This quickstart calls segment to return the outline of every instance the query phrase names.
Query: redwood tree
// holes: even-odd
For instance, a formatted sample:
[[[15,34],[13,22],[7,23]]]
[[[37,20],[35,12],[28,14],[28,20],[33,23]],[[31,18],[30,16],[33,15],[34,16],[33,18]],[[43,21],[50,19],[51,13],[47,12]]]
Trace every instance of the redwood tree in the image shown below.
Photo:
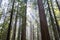
[[[47,0],[48,8],[51,21],[52,26],[54,33],[55,39],[58,40],[59,40],[59,36],[57,35],[59,35],[57,30],[57,26],[55,25],[54,20],[52,14],[50,7],[51,7],[48,0]],[[53,11],[53,13],[54,13],[54,12]]]
[[[6,40],[10,40],[10,34],[12,26],[11,24],[12,24],[13,12],[15,0],[13,0],[13,3],[11,13],[10,18],[10,22],[8,27],[7,38]]]
[[[50,40],[50,38],[48,30],[47,22],[44,9],[43,5],[42,0],[38,0],[39,14],[40,18],[41,32],[42,40]]]
[[[22,16],[22,31],[21,36],[21,40],[26,40],[26,7],[27,7],[25,4],[24,7],[23,5],[21,9],[23,9],[22,14],[25,16]],[[27,4],[27,0],[25,1],[24,1],[21,3],[25,2],[23,3]]]

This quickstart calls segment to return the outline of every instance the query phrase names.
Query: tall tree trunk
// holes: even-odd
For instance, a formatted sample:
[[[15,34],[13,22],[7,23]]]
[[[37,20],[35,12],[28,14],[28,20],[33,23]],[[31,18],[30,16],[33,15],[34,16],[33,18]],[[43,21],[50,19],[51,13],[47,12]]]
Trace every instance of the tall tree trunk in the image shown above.
[[[15,40],[16,34],[16,29],[17,25],[18,15],[18,8],[17,6],[17,11],[16,15],[15,22],[13,33],[12,40]],[[19,6],[19,5],[18,4],[18,6]]]
[[[26,40],[26,8],[27,6],[25,4],[24,13],[21,13],[25,15],[22,17],[22,31],[21,36],[21,40]],[[27,4],[27,3],[26,2],[26,4]]]
[[[21,27],[22,29],[21,21],[21,17],[19,17],[19,24],[18,35],[17,40],[21,40]]]
[[[12,22],[13,12],[15,0],[13,0],[12,11],[11,9],[10,21],[8,28],[7,39],[5,40],[10,40],[10,34],[12,26],[11,27]]]
[[[49,35],[47,23],[45,13],[43,5],[42,0],[38,0],[38,4],[39,10],[40,21],[41,27],[41,32],[42,40],[50,40],[50,36]]]
[[[30,23],[30,40],[33,40],[33,26],[31,22]]]
[[[51,0],[51,4],[54,16],[54,17],[56,24],[57,27],[56,27],[58,31],[59,36],[60,38],[60,28],[58,24],[56,16],[54,10],[52,0]]]
[[[39,32],[40,29],[40,26],[38,22],[37,23],[37,40],[41,40],[40,30]],[[39,35],[40,35],[40,36],[39,37]]]
[[[40,28],[37,28],[37,40],[39,40],[39,30],[38,29]]]
[[[58,1],[56,0],[57,5],[60,11],[60,5]]]
[[[53,27],[54,35],[56,40],[59,40],[59,38],[56,26],[54,22],[53,16],[52,16],[50,7],[48,2],[50,1],[47,0],[48,7],[50,16],[52,27],[53,25],[52,29]]]
[[[33,31],[33,40],[35,40],[34,28],[34,24],[32,27],[33,28],[32,33]]]
[[[26,40],[26,17],[23,17],[22,20],[22,31],[21,36],[21,40]]]

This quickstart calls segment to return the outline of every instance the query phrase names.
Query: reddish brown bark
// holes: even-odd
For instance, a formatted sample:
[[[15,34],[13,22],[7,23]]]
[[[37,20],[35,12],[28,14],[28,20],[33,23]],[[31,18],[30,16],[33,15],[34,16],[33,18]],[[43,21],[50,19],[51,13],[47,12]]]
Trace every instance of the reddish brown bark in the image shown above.
[[[42,40],[50,40],[50,36],[49,35],[47,23],[45,13],[43,5],[42,0],[38,0],[39,14],[40,18],[41,32]]]

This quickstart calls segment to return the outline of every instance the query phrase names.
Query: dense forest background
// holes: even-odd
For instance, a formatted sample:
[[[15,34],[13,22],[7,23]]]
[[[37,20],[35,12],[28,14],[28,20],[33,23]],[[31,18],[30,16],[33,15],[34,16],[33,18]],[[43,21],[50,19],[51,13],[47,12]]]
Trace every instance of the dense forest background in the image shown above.
[[[60,1],[58,0],[0,0],[0,40],[60,40]]]

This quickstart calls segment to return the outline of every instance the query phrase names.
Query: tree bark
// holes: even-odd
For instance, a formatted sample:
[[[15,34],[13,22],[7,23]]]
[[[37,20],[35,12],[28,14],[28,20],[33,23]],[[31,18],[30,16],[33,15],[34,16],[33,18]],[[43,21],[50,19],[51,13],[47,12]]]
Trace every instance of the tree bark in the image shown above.
[[[58,1],[56,0],[57,5],[60,11],[60,6]]]
[[[26,40],[26,7],[28,6],[25,6],[24,11],[25,12],[21,14],[25,15],[22,17],[22,31],[21,36],[21,40]],[[27,4],[27,3],[26,2],[26,4]]]
[[[21,27],[22,29],[21,21],[21,17],[19,17],[19,24],[18,35],[17,40],[21,40]]]
[[[23,17],[22,22],[22,31],[21,36],[21,40],[26,40],[26,17]]]
[[[17,6],[17,11],[16,15],[15,22],[13,33],[12,40],[15,40],[16,34],[16,29],[17,25],[18,15],[18,8]],[[18,4],[18,6],[19,6],[19,5]]]
[[[54,17],[56,24],[57,27],[56,27],[58,31],[59,36],[60,38],[60,28],[57,21],[57,18],[56,18],[53,6],[52,0],[51,0],[52,12],[53,10]]]
[[[47,23],[45,13],[43,5],[42,0],[38,0],[38,4],[39,10],[40,21],[41,27],[41,32],[42,40],[50,40],[50,36],[49,35]]]
[[[30,40],[31,40],[35,39],[33,37],[33,26],[31,22],[30,23]]]
[[[59,36],[57,35],[59,35],[55,24],[54,21],[53,17],[51,13],[51,10],[48,2],[50,1],[47,0],[48,7],[50,16],[52,26],[54,33],[55,39],[58,40],[59,40]]]
[[[12,26],[11,27],[12,22],[13,12],[15,0],[13,0],[13,3],[11,13],[10,18],[10,22],[8,27],[7,38],[6,40],[10,40],[10,34]]]

